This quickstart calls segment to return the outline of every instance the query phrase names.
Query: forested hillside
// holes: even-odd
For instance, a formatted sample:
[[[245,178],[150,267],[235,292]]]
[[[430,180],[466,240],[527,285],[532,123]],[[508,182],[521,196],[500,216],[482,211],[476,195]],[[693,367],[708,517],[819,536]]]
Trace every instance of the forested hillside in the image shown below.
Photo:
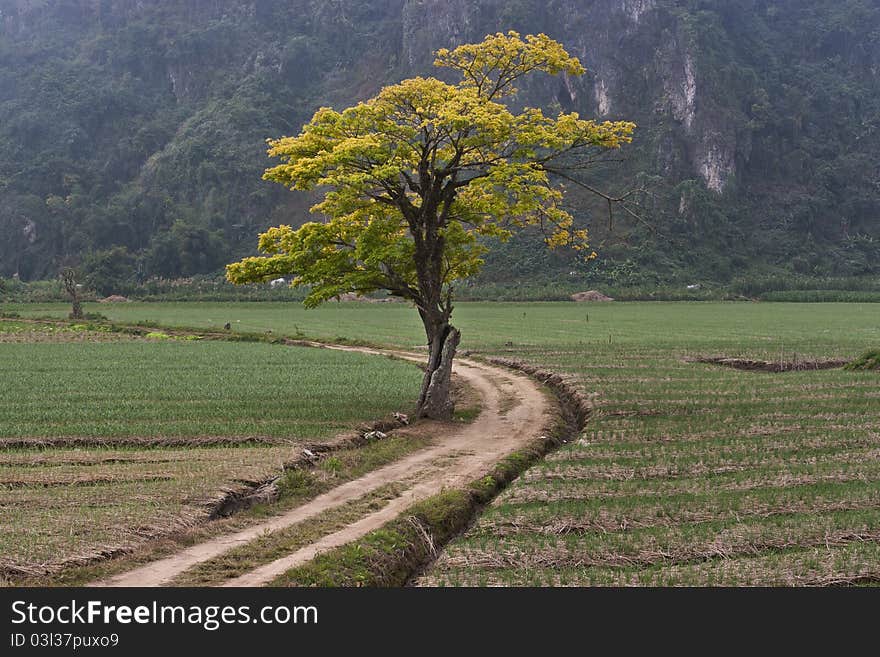
[[[528,238],[518,239],[490,257],[486,281],[577,275],[619,285],[694,280],[723,282],[745,275],[875,276],[880,270],[880,3],[875,0],[269,0],[0,0],[0,276],[30,280],[52,276],[68,263],[129,280],[210,273],[255,248],[257,233],[269,225],[305,221],[311,199],[260,179],[266,166],[265,138],[295,133],[320,105],[341,107],[373,95],[382,85],[418,74],[432,74],[432,50],[475,40],[496,31],[544,32],[563,43],[589,70],[581,79],[543,77],[523,89],[516,102],[639,123],[635,144],[625,150],[626,161],[595,172],[600,183],[610,190],[644,189],[638,220],[618,212],[612,225],[602,205],[575,192],[570,199],[579,221],[590,228],[600,258],[585,266],[566,254],[545,254]]]

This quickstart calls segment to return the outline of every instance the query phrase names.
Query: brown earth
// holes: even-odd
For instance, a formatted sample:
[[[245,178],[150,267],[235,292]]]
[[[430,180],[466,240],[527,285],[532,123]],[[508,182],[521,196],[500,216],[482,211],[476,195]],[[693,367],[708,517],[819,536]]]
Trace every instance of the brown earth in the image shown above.
[[[782,361],[769,361],[738,358],[716,357],[700,357],[692,359],[692,362],[711,364],[746,371],[758,371],[776,373],[792,371],[821,370],[838,368],[848,364],[849,360],[804,360]]]
[[[348,292],[336,296],[334,299],[339,302],[353,302],[376,303],[403,303],[403,299],[391,296],[378,298],[366,296],[362,296],[355,293]]]
[[[594,290],[576,293],[571,295],[570,299],[575,302],[609,302],[614,300],[614,299]]]

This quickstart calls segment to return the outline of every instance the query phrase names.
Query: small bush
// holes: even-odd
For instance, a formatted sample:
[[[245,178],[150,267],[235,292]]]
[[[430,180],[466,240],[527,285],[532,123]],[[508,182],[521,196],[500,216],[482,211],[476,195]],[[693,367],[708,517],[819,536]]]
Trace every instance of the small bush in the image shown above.
[[[322,462],[321,467],[328,472],[333,473],[338,473],[342,468],[342,463],[339,458],[334,456],[327,458]]]
[[[304,470],[296,469],[286,471],[277,484],[282,496],[289,497],[308,497],[315,489],[317,482],[313,474]]]
[[[880,370],[880,349],[870,351],[864,354],[844,367],[844,369],[852,371],[863,371]]]

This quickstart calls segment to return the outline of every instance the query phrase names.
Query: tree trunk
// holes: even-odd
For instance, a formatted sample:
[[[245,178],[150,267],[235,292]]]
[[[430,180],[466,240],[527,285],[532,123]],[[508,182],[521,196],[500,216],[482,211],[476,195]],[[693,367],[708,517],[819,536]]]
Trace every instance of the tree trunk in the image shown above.
[[[450,420],[454,409],[454,404],[451,398],[451,374],[453,361],[460,339],[460,331],[445,322],[435,323],[425,320],[425,326],[429,341],[430,352],[423,380],[417,410],[417,416],[431,419]]]
[[[70,319],[82,319],[83,315],[77,287],[76,274],[72,268],[64,268],[60,275],[60,279],[65,290],[71,299],[72,305],[72,310],[69,316]]]
[[[69,316],[69,319],[83,319],[83,315],[81,303],[77,297],[72,300],[72,310]]]

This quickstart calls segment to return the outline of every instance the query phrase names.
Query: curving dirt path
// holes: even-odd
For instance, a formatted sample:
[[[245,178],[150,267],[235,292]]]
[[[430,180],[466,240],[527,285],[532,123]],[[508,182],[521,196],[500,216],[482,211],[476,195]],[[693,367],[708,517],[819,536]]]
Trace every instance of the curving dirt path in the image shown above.
[[[454,373],[473,387],[482,398],[481,412],[473,422],[462,427],[438,424],[438,432],[428,447],[335,488],[292,510],[238,532],[214,538],[187,548],[170,556],[95,583],[92,586],[163,586],[189,568],[249,542],[268,532],[280,530],[357,499],[382,486],[396,482],[407,482],[405,491],[379,510],[293,553],[226,582],[223,586],[261,586],[291,568],[306,563],[319,553],[355,540],[391,520],[413,503],[431,496],[444,489],[463,485],[487,473],[497,461],[533,440],[548,423],[551,405],[548,397],[537,383],[524,375],[495,366],[461,358],[454,366]],[[327,348],[397,357],[420,362],[425,355],[408,352],[337,346]]]

